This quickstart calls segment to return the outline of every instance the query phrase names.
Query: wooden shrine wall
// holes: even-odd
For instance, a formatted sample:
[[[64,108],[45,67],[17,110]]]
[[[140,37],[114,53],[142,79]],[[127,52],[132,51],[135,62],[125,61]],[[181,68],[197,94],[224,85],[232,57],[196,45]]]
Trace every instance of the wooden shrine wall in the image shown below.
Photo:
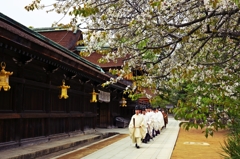
[[[93,89],[93,85],[87,82],[88,80],[86,76],[77,76],[73,78],[70,69],[62,67],[60,62],[55,66],[51,65],[51,60],[44,57],[40,58],[33,58],[29,63],[24,63],[24,59],[29,59],[29,57],[18,53],[19,48],[14,49],[9,48],[6,44],[1,43],[0,52],[0,61],[3,61],[7,64],[5,70],[14,73],[9,78],[9,83],[11,88],[8,92],[1,89],[0,94],[0,150],[10,147],[15,147],[31,143],[46,142],[53,139],[75,135],[95,128],[97,123],[97,107],[98,103],[90,103],[91,93]],[[71,86],[68,90],[69,99],[59,99],[60,87],[64,78],[67,85]],[[58,68],[54,73],[52,68],[56,69],[58,66]],[[110,124],[111,124],[111,121],[106,121]],[[110,102],[109,105],[113,105]]]

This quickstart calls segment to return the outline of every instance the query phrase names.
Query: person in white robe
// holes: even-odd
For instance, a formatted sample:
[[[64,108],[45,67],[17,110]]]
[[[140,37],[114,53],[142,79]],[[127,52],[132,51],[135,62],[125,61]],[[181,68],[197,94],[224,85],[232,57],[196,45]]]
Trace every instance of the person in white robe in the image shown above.
[[[149,136],[147,128],[148,128],[148,123],[147,125],[149,118],[148,120],[148,116],[146,114],[146,108],[144,105],[142,108],[142,113],[144,120],[145,129],[145,133],[146,133],[144,138],[142,140],[143,143],[147,143],[149,139],[148,140],[149,137],[147,136]]]
[[[145,127],[143,115],[140,115],[139,113],[141,108],[137,105],[135,108],[135,113],[132,117],[131,119],[128,128],[129,126],[129,134],[131,139],[134,144],[135,142],[135,147],[138,148],[140,148],[141,142],[142,144],[142,139],[144,139],[146,134],[145,130],[147,129]]]
[[[162,111],[160,111],[157,109],[156,108],[157,120],[159,125],[158,128],[159,133],[160,132],[164,126],[164,121],[163,114],[160,112]]]
[[[150,106],[148,109],[149,123],[150,130],[149,135],[150,133],[151,138],[155,137],[154,124],[155,119],[154,114],[154,112],[152,108]]]
[[[160,133],[159,129],[160,125],[159,115],[156,108],[153,108],[154,112],[153,110],[154,114],[153,112],[153,119],[154,121],[153,126],[154,130],[152,131],[154,131],[154,135],[157,136],[159,133],[160,135]]]
[[[147,106],[147,110],[146,114],[148,117],[148,123],[147,121],[148,127],[148,132],[150,136],[151,140],[154,136],[153,129],[153,125],[154,121],[152,109],[150,106]]]

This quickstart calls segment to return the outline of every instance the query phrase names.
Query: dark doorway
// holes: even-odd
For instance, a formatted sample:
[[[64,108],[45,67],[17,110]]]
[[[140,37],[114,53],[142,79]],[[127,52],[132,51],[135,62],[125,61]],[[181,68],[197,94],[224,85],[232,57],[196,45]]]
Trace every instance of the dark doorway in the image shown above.
[[[100,103],[99,106],[99,127],[106,128],[109,124],[110,115],[109,110],[109,103]]]

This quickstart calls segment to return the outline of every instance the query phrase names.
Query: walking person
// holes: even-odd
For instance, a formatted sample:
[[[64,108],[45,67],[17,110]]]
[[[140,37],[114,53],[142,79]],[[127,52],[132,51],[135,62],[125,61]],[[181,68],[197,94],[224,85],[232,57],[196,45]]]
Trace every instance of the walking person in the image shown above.
[[[147,107],[146,111],[146,115],[148,119],[147,122],[147,124],[148,128],[147,126],[148,133],[150,137],[150,139],[153,139],[154,135],[153,137],[153,122],[154,124],[153,119],[153,114],[151,110],[151,108],[148,104],[147,106],[146,109]]]
[[[156,125],[155,126],[156,122],[156,118],[154,110],[154,108],[150,107],[149,110],[150,118],[151,122],[150,126],[151,128],[151,132],[153,139],[156,135],[156,133],[154,128]]]
[[[164,119],[164,126],[166,129],[166,127],[168,123],[168,114],[163,110],[161,111]]]
[[[148,126],[148,120],[149,120],[147,115],[146,114],[146,108],[144,105],[142,108],[142,114],[144,119],[145,129],[145,136],[142,140],[143,143],[147,143],[150,139],[150,134],[149,136],[148,129],[149,129]]]
[[[158,114],[156,112],[156,108],[152,108],[153,112],[153,136],[157,136],[158,135],[159,123],[158,118]]]
[[[164,126],[164,120],[163,115],[161,111],[158,110],[160,109],[156,109],[157,119],[159,126],[158,125],[158,130],[156,130],[160,133],[162,129]]]
[[[132,117],[129,124],[129,128],[130,138],[131,138],[133,143],[134,143],[136,148],[140,148],[141,142],[142,144],[142,139],[144,139],[146,134],[145,130],[147,129],[145,127],[143,115],[140,115],[139,113],[141,108],[139,107],[141,106],[136,105],[135,108],[135,113]]]

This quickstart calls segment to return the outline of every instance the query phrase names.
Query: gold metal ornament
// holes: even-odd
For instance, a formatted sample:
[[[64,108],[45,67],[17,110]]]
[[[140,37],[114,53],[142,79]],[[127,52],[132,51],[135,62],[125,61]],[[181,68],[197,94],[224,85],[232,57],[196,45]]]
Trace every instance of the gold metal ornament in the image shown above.
[[[122,107],[126,107],[127,106],[127,102],[125,98],[123,96],[121,102],[120,100],[120,104]]]
[[[61,91],[61,95],[59,95],[59,99],[63,99],[62,98],[66,99],[70,96],[67,95],[67,89],[71,88],[70,87],[70,86],[65,85],[65,80],[62,81],[63,85],[61,87],[60,85]]]
[[[90,101],[91,103],[94,102],[96,103],[97,101],[97,96],[98,92],[97,94],[93,88],[93,92],[91,93],[92,95],[92,99]]]
[[[5,62],[1,62],[1,65],[2,69],[0,73],[0,92],[3,87],[4,91],[7,91],[11,88],[9,84],[9,76],[13,74],[13,72],[5,71],[6,65],[6,63]]]

